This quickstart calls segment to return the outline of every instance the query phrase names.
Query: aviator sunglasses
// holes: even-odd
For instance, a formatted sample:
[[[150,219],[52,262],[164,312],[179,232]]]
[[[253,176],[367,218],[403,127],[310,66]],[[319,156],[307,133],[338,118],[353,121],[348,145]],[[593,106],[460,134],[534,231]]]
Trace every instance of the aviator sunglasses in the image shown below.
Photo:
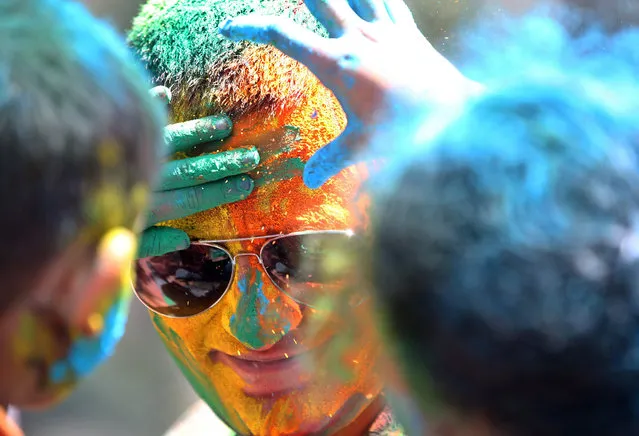
[[[277,288],[299,303],[310,306],[320,297],[343,287],[345,268],[335,268],[333,255],[347,244],[355,234],[350,230],[328,230],[324,231],[308,231],[238,239],[193,241],[187,249],[172,252],[159,256],[138,259],[135,264],[136,276],[134,283],[134,291],[142,303],[153,312],[170,317],[190,317],[201,313],[211,308],[221,300],[232,285],[236,264],[236,259],[241,256],[255,256],[269,278]],[[254,247],[256,252],[243,252],[232,254],[226,246],[230,243],[243,241],[262,242]]]

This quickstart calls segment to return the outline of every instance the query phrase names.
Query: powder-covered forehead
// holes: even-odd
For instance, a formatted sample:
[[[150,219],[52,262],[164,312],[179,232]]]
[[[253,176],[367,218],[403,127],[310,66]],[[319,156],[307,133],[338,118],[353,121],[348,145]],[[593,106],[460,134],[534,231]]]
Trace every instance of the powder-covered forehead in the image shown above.
[[[230,114],[234,124],[233,134],[219,145],[219,151],[252,146],[258,149],[260,156],[260,165],[249,174],[257,187],[248,198],[237,203],[215,208],[169,224],[184,229],[194,238],[220,239],[305,230],[342,229],[352,227],[349,206],[357,191],[361,175],[358,171],[349,170],[318,190],[311,190],[304,185],[302,178],[303,167],[314,152],[337,137],[345,127],[346,119],[341,107],[330,91],[304,69],[294,68],[282,69],[281,56],[273,49],[261,47],[246,50],[263,55],[246,59],[245,68],[249,69],[259,64],[253,80],[282,97],[281,103],[266,99],[261,106],[250,105],[255,89],[231,71],[224,79],[230,88],[237,87],[237,91],[229,95],[246,99],[239,114]],[[286,83],[295,80],[305,85],[297,95],[286,96]],[[184,106],[185,112],[195,108]]]
[[[346,125],[345,115],[336,99],[307,68],[284,55],[273,47],[226,40],[216,30],[225,18],[253,12],[287,16],[322,35],[323,31],[304,5],[292,0],[245,0],[239,1],[217,0],[151,0],[144,7],[134,23],[128,39],[154,76],[154,83],[172,87],[171,115],[174,122],[225,112],[233,119],[233,135],[218,146],[219,151],[254,145],[260,152],[260,166],[250,174],[257,186],[248,199],[168,223],[172,226],[184,229],[193,237],[210,239],[257,235],[275,231],[291,231],[315,228],[347,228],[351,220],[348,207],[358,189],[361,173],[351,169],[318,191],[305,188],[301,176],[305,162],[318,149],[338,136]]]
[[[262,109],[240,117],[234,117],[234,131],[232,136],[222,144],[222,149],[232,149],[254,145],[260,151],[261,161],[257,169],[249,174],[254,181],[256,188],[248,198],[239,202],[212,209],[168,224],[183,229],[194,238],[219,239],[303,230],[344,229],[352,226],[351,204],[356,197],[363,174],[359,169],[350,168],[319,189],[312,190],[303,185],[302,174],[304,164],[315,150],[334,139],[344,129],[345,117],[338,103],[327,89],[317,82],[299,102],[295,107],[270,117]]]

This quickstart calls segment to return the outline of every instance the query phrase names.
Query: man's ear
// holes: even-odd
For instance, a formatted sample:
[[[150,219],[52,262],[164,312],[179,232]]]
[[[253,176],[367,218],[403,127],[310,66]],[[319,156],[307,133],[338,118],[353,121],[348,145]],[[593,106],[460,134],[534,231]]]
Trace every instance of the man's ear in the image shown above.
[[[89,274],[74,294],[76,299],[71,317],[72,322],[85,336],[93,336],[101,331],[102,317],[105,305],[116,300],[121,292],[125,292],[131,288],[132,284],[131,280],[132,262],[136,253],[136,236],[129,230],[122,228],[116,228],[107,233],[102,239],[97,248],[95,260]]]
[[[68,365],[73,373],[76,369],[70,353],[82,353],[84,365],[77,376],[83,376],[109,355],[122,332],[122,317],[126,318],[127,294],[130,290],[131,262],[136,251],[136,237],[131,231],[119,228],[108,232],[96,246],[80,242],[69,247],[48,266],[29,295],[1,319],[0,346],[0,395],[3,400],[17,405],[34,407],[48,405],[64,397],[71,387],[68,382],[76,376],[72,373],[70,379],[66,377]],[[92,338],[100,341],[99,354],[93,355],[90,350],[79,350],[74,342],[79,339],[84,343]],[[117,320],[107,318],[110,308],[115,306],[118,313]],[[56,364],[64,370],[60,380],[56,380]],[[0,422],[0,436],[3,430]]]
[[[136,251],[136,238],[132,231],[122,228],[114,228],[105,234],[96,246],[80,242],[73,245],[49,268],[44,280],[40,281],[28,305],[38,311],[45,311],[56,315],[70,333],[78,333],[91,337],[99,331],[99,314],[105,310],[107,306],[118,298],[122,291],[131,287],[131,263]]]

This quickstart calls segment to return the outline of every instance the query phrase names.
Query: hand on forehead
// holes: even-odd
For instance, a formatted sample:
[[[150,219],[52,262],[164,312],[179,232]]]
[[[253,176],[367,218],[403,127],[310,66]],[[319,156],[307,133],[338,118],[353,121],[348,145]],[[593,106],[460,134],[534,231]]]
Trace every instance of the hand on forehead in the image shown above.
[[[260,157],[255,147],[242,148],[214,154],[203,154],[190,157],[183,157],[187,153],[192,154],[206,144],[224,139],[230,135],[232,130],[232,121],[224,115],[213,115],[166,126],[164,137],[166,148],[164,153],[170,160],[164,164],[161,170],[159,184],[152,198],[147,218],[147,228],[141,235],[138,257],[158,256],[165,253],[186,248],[190,245],[190,239],[186,233],[180,229],[154,226],[163,221],[180,218],[227,203],[244,199],[253,190],[254,184],[251,178],[244,173],[255,168],[260,161]],[[151,95],[169,104],[172,98],[171,91],[163,86],[157,86],[150,91]]]
[[[205,123],[192,120],[228,112],[234,125],[232,134],[227,139],[188,150],[189,159],[201,159],[210,162],[214,157],[244,149],[257,151],[260,163],[253,161],[246,174],[257,189],[236,205],[226,207],[228,184],[216,184],[220,189],[216,194],[211,191],[212,184],[165,190],[153,202],[151,222],[166,224],[184,230],[192,236],[207,237],[199,231],[202,226],[211,227],[206,222],[216,221],[217,231],[205,231],[209,238],[214,234],[240,234],[226,225],[236,221],[228,216],[243,211],[247,223],[249,212],[254,213],[252,226],[240,225],[246,231],[266,231],[280,213],[289,218],[287,227],[297,230],[301,227],[327,225],[328,217],[334,214],[325,206],[335,203],[335,198],[352,196],[355,184],[351,180],[345,185],[338,180],[328,191],[332,198],[320,194],[311,196],[300,182],[305,164],[315,151],[335,138],[345,126],[344,115],[333,95],[304,67],[272,47],[231,42],[213,32],[203,39],[184,29],[174,29],[173,38],[183,38],[195,47],[176,71],[168,52],[175,53],[175,44],[168,41],[149,39],[145,35],[159,24],[166,30],[187,19],[209,27],[217,25],[222,16],[235,13],[226,4],[213,0],[202,3],[185,0],[171,5],[147,5],[142,13],[147,19],[135,23],[130,39],[134,47],[145,57],[145,53],[156,53],[148,60],[158,77],[172,78],[170,84],[173,95],[171,109],[172,119],[181,121],[180,125],[196,127]],[[184,178],[184,159],[178,159],[175,164],[166,163],[166,173]],[[306,27],[318,32],[308,11],[300,11],[294,19],[302,17]],[[192,13],[205,5],[215,10],[215,14],[205,16]],[[289,3],[275,1],[263,7],[277,10],[288,7]],[[178,135],[170,134],[171,142],[181,142]],[[199,57],[198,52],[210,51],[208,57]],[[315,205],[316,210],[303,210],[309,204]],[[221,171],[212,171],[209,176],[218,177]],[[188,241],[183,232],[182,243]],[[223,233],[219,227],[227,226]],[[346,215],[341,210],[337,216]]]
[[[315,16],[328,30],[329,38],[323,38],[283,17],[254,15],[234,18],[222,23],[220,30],[222,34],[235,40],[247,39],[260,43],[271,44],[309,67],[325,85],[331,89],[344,108],[348,117],[348,126],[341,136],[324,147],[313,156],[305,170],[305,182],[311,187],[321,186],[329,178],[357,160],[363,148],[369,148],[376,154],[389,153],[393,142],[413,142],[429,109],[461,100],[476,87],[462,76],[455,67],[436,51],[418,30],[409,10],[401,0],[307,0],[306,4]]]
[[[241,202],[213,208],[181,220],[172,221],[166,224],[185,230],[192,237],[207,239],[221,239],[306,230],[341,229],[350,228],[349,202],[356,194],[363,173],[353,169],[348,171],[320,190],[312,191],[303,184],[302,174],[306,160],[322,144],[337,136],[343,125],[343,115],[327,90],[323,87],[321,93],[317,90],[306,100],[304,104],[276,116],[268,117],[258,112],[233,119],[235,132],[217,147],[218,152],[228,152],[253,146],[260,153],[260,163],[248,174],[255,183],[255,191]],[[334,102],[332,108],[325,103]]]

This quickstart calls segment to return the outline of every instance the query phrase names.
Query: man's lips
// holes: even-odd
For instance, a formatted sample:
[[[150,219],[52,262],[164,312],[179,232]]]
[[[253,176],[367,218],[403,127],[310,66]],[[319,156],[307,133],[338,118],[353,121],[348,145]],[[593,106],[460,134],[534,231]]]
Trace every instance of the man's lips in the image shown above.
[[[220,354],[219,361],[225,364],[244,380],[245,384],[243,390],[248,396],[261,397],[273,396],[301,389],[310,378],[304,359],[297,357],[266,362],[238,359],[228,355]]]
[[[208,354],[212,361],[222,363],[232,369],[245,383],[243,390],[247,395],[255,397],[272,397],[303,388],[311,378],[310,357],[309,349],[299,344],[291,337],[286,337],[270,348],[263,351],[251,351],[243,352],[238,355],[231,355],[214,350]]]

